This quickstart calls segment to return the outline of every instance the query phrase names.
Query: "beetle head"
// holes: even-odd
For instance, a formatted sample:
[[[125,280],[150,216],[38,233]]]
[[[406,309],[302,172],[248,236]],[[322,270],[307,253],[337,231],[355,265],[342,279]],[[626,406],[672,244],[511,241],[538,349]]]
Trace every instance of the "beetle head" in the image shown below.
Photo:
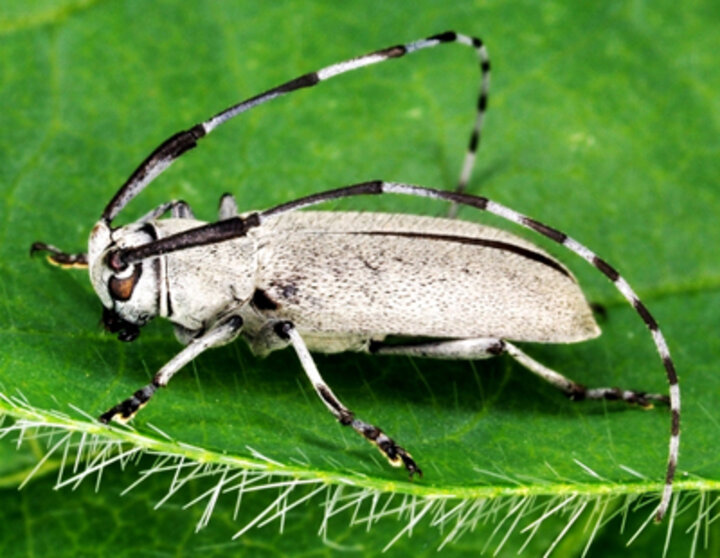
[[[118,334],[118,338],[123,341],[133,341],[139,334],[139,329],[158,314],[159,287],[158,267],[153,259],[130,264],[123,263],[119,256],[122,249],[139,246],[152,241],[155,237],[152,225],[135,223],[124,227],[113,229],[105,222],[101,220],[94,227],[89,238],[88,256],[89,272],[92,285],[103,305],[103,324],[108,331]]]

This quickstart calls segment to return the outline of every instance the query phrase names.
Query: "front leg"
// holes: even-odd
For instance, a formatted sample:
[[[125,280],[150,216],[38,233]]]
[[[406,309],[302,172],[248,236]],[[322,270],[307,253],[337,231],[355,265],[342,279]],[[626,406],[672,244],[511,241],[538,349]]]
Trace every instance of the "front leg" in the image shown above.
[[[40,242],[35,242],[31,245],[30,252],[31,256],[38,252],[46,252],[48,261],[52,264],[67,269],[71,268],[84,269],[88,267],[87,253],[69,253],[65,252],[51,244]],[[173,200],[162,204],[139,219],[138,223],[145,223],[158,218],[170,211],[173,218],[180,218],[193,219],[194,215],[190,207],[186,202]]]
[[[99,417],[100,422],[107,423],[114,419],[122,423],[129,421],[149,400],[160,387],[166,386],[175,373],[207,349],[225,344],[233,340],[241,331],[243,322],[239,316],[233,315],[224,319],[203,335],[193,340],[179,353],[157,372],[151,383],[138,390],[130,397],[110,409]]]
[[[292,323],[286,321],[275,323],[274,330],[278,337],[289,342],[294,348],[304,370],[311,382],[316,392],[328,409],[342,425],[351,427],[381,451],[392,465],[396,467],[403,465],[409,473],[411,478],[415,473],[422,477],[422,472],[410,455],[405,449],[398,445],[379,428],[355,417],[353,412],[343,405],[322,378],[304,342]]]
[[[87,253],[67,253],[56,247],[50,244],[42,242],[35,242],[31,245],[30,252],[31,257],[37,252],[47,252],[47,258],[50,263],[57,266],[68,269],[70,268],[87,269],[88,266]]]

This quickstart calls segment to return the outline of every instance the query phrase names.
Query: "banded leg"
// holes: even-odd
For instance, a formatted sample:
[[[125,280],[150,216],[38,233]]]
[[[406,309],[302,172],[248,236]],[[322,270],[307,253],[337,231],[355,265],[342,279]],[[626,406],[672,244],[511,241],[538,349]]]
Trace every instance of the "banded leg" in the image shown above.
[[[50,263],[67,269],[71,268],[84,269],[88,268],[87,253],[66,253],[53,245],[41,242],[35,242],[31,245],[30,252],[31,257],[37,252],[48,252],[47,258]],[[182,200],[178,201],[173,200],[162,204],[146,214],[137,221],[143,223],[159,218],[170,210],[172,217],[179,218],[186,218],[193,219],[194,215],[189,205]]]
[[[527,369],[563,392],[573,401],[592,399],[621,400],[647,408],[652,408],[652,400],[668,404],[670,399],[665,395],[617,388],[588,388],[545,366],[532,358],[515,346],[504,340],[489,338],[473,338],[471,339],[445,340],[399,345],[386,345],[381,342],[372,342],[369,347],[369,352],[374,354],[401,355],[442,359],[465,360],[486,359],[506,353]]]
[[[138,390],[130,397],[111,408],[99,417],[100,422],[107,423],[114,419],[123,423],[129,421],[149,400],[159,388],[167,385],[176,372],[207,349],[225,344],[233,340],[240,333],[242,326],[242,318],[234,315],[227,318],[201,336],[192,340],[185,348],[159,370],[154,377],[151,383]]]
[[[87,253],[67,253],[50,244],[41,242],[35,242],[31,245],[30,252],[31,257],[38,252],[47,252],[47,260],[52,264],[67,269],[73,268],[80,269],[87,269],[88,266]]]
[[[511,343],[504,341],[504,351],[526,368],[563,392],[573,401],[578,401],[589,399],[622,400],[630,404],[636,404],[646,408],[652,408],[652,401],[658,401],[667,405],[671,402],[667,395],[610,387],[588,388],[543,365],[529,356]]]
[[[415,473],[422,477],[422,472],[410,455],[405,449],[398,445],[379,428],[355,417],[353,412],[342,404],[322,378],[304,342],[291,322],[278,322],[275,329],[277,335],[283,339],[288,340],[295,350],[303,368],[318,395],[328,409],[343,426],[350,426],[359,434],[378,448],[393,466],[398,467],[403,465],[412,477]]]
[[[415,343],[392,344],[376,341],[371,341],[368,347],[368,352],[372,354],[389,355],[400,355],[431,358],[453,360],[475,360],[491,358],[504,353],[505,345],[502,340],[494,338],[470,338],[466,339],[427,341]]]

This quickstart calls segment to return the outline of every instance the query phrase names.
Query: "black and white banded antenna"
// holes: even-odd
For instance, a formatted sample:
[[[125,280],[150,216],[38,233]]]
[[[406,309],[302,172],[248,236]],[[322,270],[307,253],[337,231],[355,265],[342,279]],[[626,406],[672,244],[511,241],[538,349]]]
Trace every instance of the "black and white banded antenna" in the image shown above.
[[[482,40],[451,31],[447,31],[424,39],[383,49],[334,64],[296,78],[243,101],[226,109],[207,120],[168,138],[151,153],[130,176],[108,204],[100,217],[109,225],[132,199],[185,152],[195,147],[198,141],[223,123],[240,114],[278,97],[299,89],[310,87],[339,75],[361,68],[447,43],[455,42],[473,48],[476,52],[480,62],[481,78],[476,117],[458,184],[458,191],[464,190],[471,174],[480,137],[484,115],[487,107],[490,72],[490,65],[487,50]]]

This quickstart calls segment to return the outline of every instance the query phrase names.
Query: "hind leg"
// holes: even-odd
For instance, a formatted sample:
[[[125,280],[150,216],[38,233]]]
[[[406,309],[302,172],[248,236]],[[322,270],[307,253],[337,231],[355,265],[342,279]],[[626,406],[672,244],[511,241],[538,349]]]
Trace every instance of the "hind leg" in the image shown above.
[[[665,395],[611,387],[588,388],[545,366],[532,358],[512,344],[504,340],[489,338],[480,338],[476,339],[443,340],[413,344],[395,345],[387,345],[380,342],[371,342],[368,349],[373,354],[392,354],[447,359],[461,359],[472,360],[489,358],[506,353],[527,369],[562,391],[572,400],[577,401],[588,399],[620,400],[645,407],[652,407],[652,401],[659,401],[668,405],[670,399]]]

